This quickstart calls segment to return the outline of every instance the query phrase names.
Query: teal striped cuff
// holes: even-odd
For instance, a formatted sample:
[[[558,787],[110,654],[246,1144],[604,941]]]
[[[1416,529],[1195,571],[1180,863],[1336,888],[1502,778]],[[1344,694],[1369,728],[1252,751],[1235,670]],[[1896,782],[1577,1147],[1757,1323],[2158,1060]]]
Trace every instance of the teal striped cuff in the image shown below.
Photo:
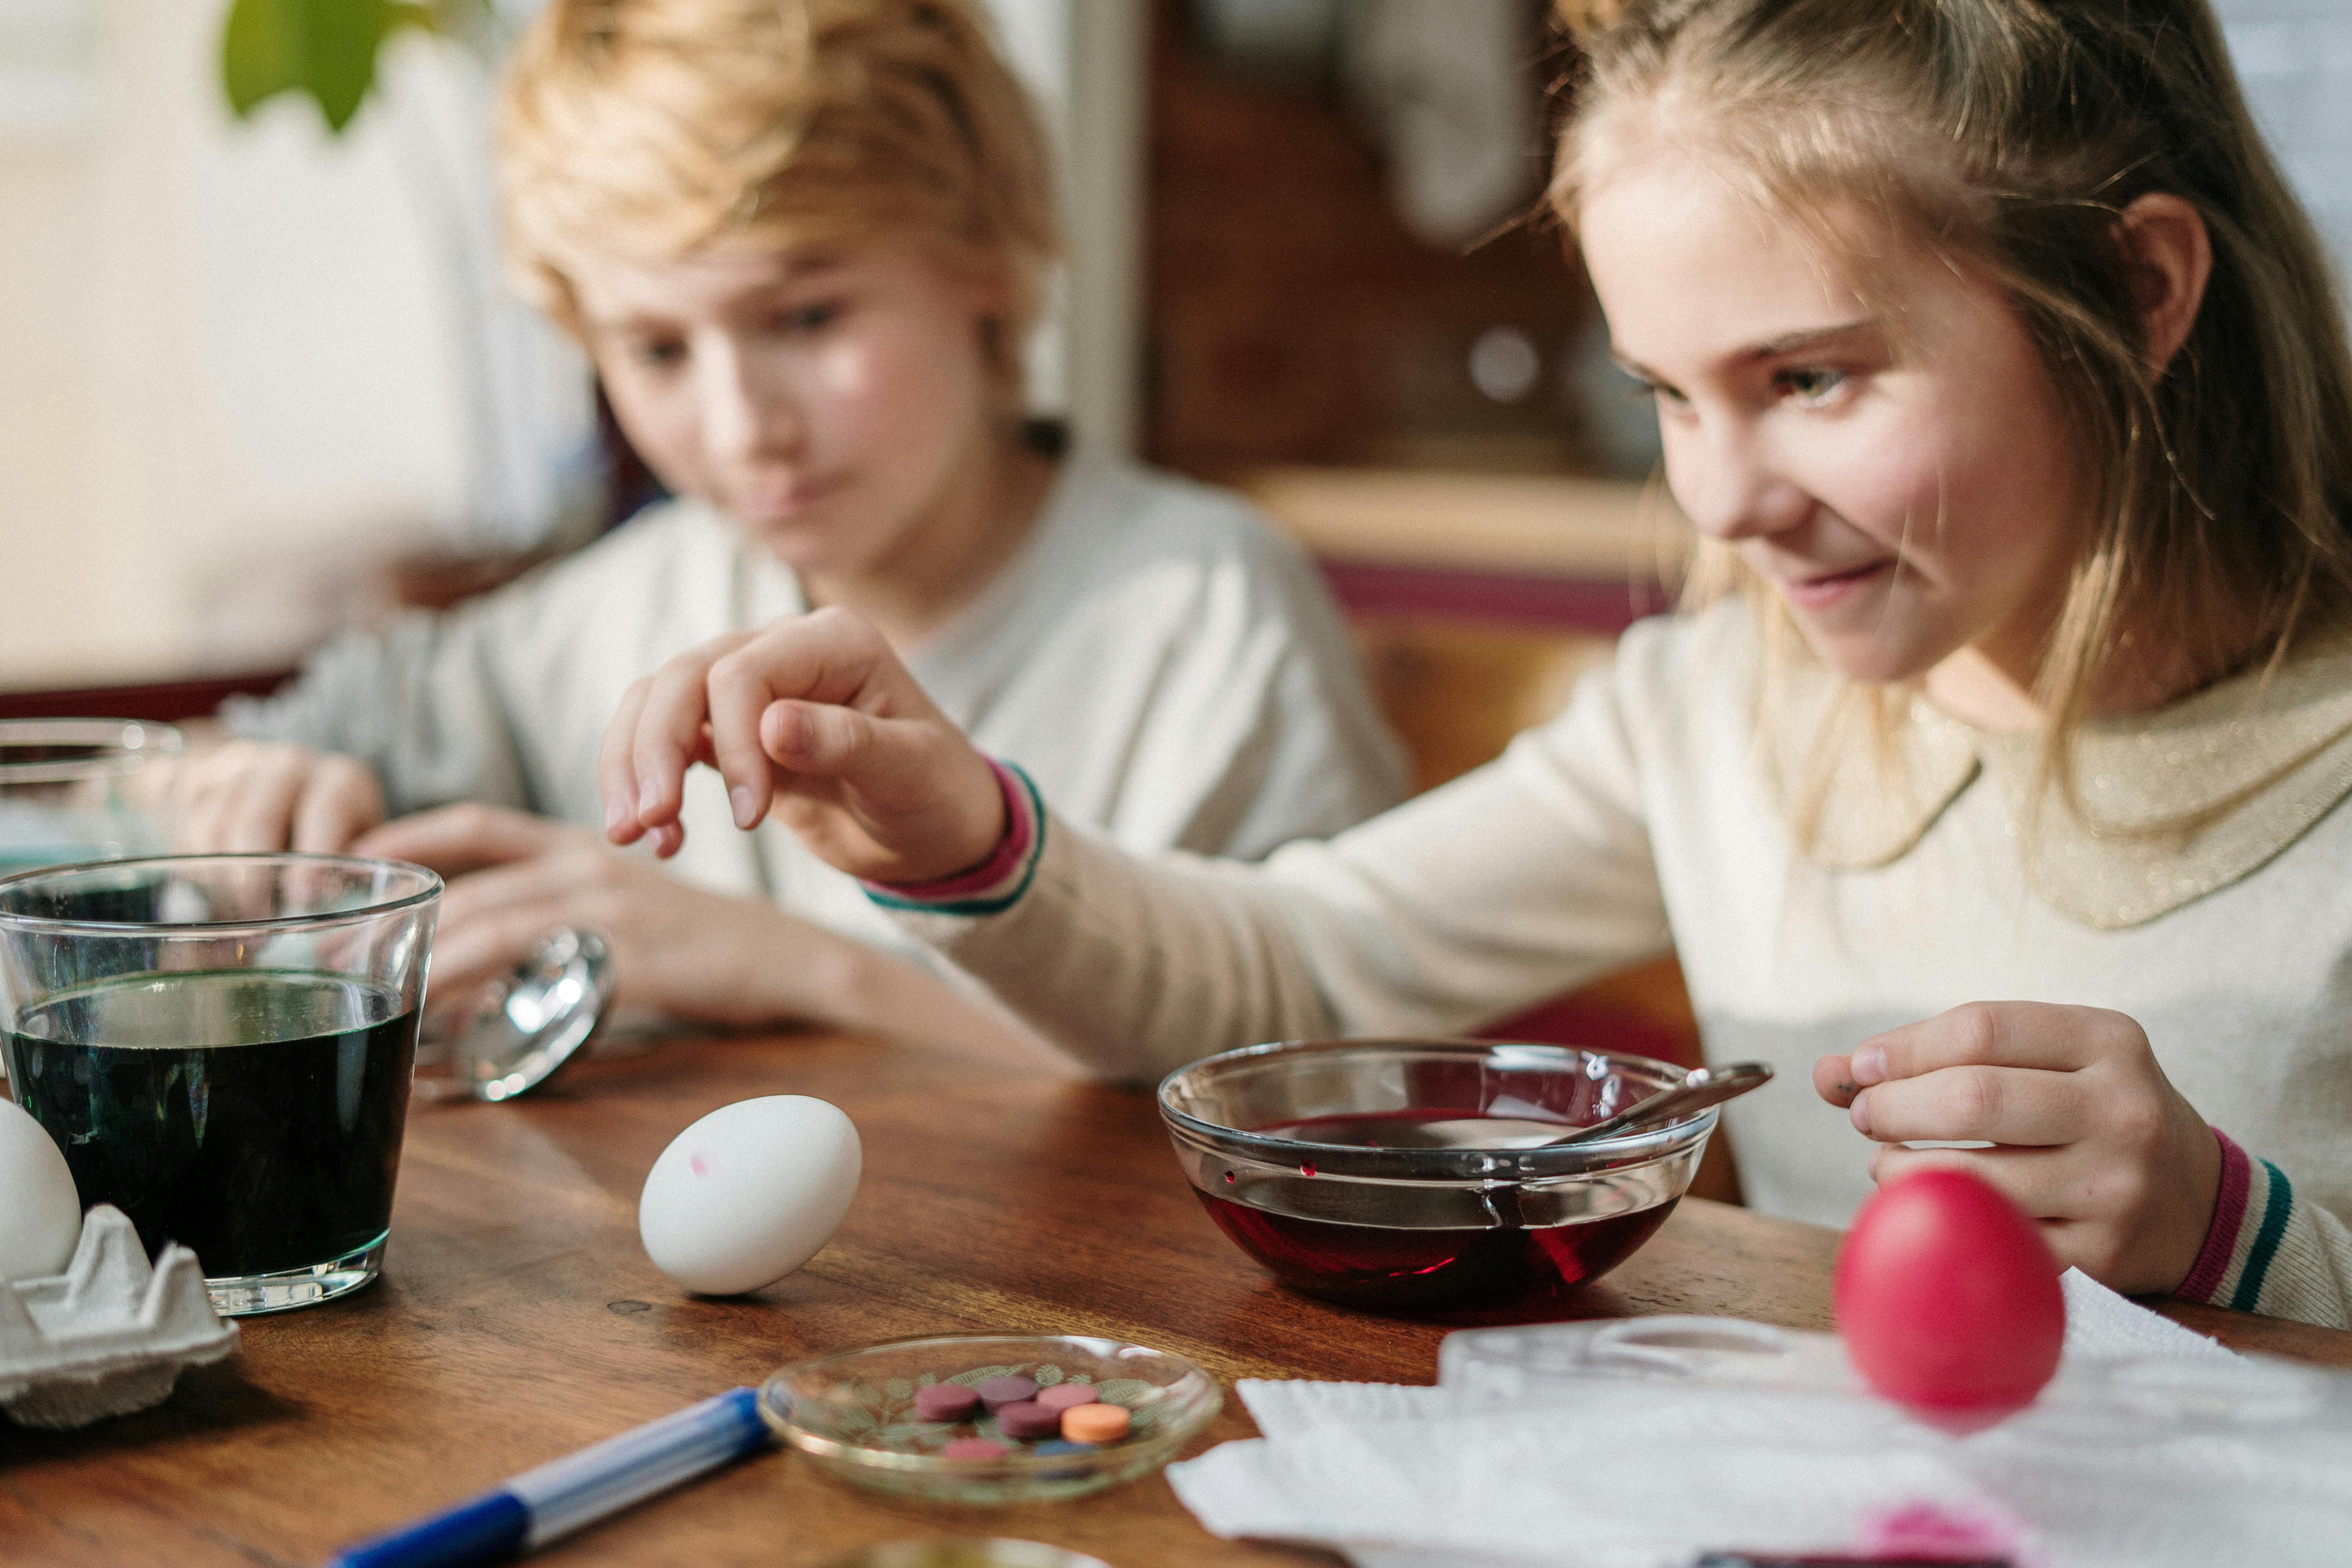
[[[907,912],[973,916],[994,914],[1013,906],[1027,890],[1044,849],[1046,820],[1043,801],[1033,781],[1017,766],[990,759],[1006,805],[1007,830],[1002,843],[987,860],[963,874],[932,882],[906,884],[865,881],[860,884],[869,900],[882,908]]]
[[[2280,1303],[2263,1306],[2264,1288],[2273,1281],[2273,1268],[2293,1215],[2295,1196],[2288,1178],[2271,1161],[2250,1155],[2218,1128],[2214,1131],[2223,1156],[2223,1173],[2215,1216],[2202,1253],[2179,1292],[2182,1297],[2237,1310],[2280,1315]]]

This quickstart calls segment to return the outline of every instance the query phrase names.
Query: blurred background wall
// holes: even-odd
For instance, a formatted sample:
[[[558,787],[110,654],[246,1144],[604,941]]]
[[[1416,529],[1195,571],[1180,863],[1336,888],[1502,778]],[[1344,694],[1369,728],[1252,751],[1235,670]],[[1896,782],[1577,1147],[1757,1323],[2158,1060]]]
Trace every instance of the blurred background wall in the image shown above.
[[[446,39],[406,32],[387,46],[378,87],[342,135],[331,135],[312,101],[288,94],[236,121],[219,85],[224,0],[0,0],[0,690],[128,683],[284,668],[335,626],[382,609],[403,559],[510,553],[603,525],[604,464],[586,364],[566,341],[506,296],[496,264],[496,215],[488,146],[491,69],[481,55]],[[1007,44],[1075,155],[1065,162],[1083,271],[1061,284],[1055,317],[1034,351],[1040,396],[1056,410],[1082,400],[1089,435],[1130,446],[1140,385],[1135,369],[1142,11],[1126,0],[999,0]],[[518,27],[537,0],[501,0],[500,22]]]

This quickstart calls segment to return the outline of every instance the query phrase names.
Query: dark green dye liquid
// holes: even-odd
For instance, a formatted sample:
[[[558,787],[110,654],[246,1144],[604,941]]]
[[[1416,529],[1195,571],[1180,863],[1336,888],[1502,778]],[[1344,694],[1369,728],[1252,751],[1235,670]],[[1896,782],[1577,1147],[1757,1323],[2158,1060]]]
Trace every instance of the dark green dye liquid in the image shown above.
[[[272,970],[129,975],[55,996],[20,1015],[17,1031],[2,1036],[12,1093],[63,1148],[83,1205],[111,1203],[131,1217],[152,1255],[168,1239],[194,1248],[207,1277],[217,1279],[310,1268],[367,1247],[386,1231],[412,1077],[418,1013],[399,1013],[396,994],[347,977]]]
[[[35,901],[21,899],[13,911],[53,919],[112,923],[152,923],[157,917],[165,879],[154,874],[126,873],[117,878],[97,877],[88,885]],[[0,850],[0,878],[90,858],[94,851],[60,849],[32,858],[13,858],[11,851]]]

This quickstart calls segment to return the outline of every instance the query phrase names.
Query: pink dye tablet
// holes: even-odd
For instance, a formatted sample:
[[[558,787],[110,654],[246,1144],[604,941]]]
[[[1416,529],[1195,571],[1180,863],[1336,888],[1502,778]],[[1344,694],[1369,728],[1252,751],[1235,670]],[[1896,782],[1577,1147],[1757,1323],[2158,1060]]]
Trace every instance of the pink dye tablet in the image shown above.
[[[1035,1402],[1051,1409],[1058,1411],[1097,1402],[1098,1396],[1095,1386],[1081,1383],[1065,1383],[1044,1390],[1035,1395]]]
[[[975,1392],[984,1406],[992,1414],[1004,1405],[1032,1401],[1038,1393],[1038,1384],[1032,1379],[1015,1374],[991,1378],[975,1384]]]
[[[955,1459],[984,1459],[1001,1458],[1010,1451],[1006,1446],[991,1440],[974,1437],[959,1439],[947,1443],[939,1450],[940,1457]]]
[[[961,1421],[970,1415],[980,1405],[980,1395],[971,1387],[961,1384],[940,1383],[919,1388],[914,1393],[913,1403],[916,1415],[922,1420],[945,1422]]]
[[[1000,1431],[1006,1436],[1024,1440],[1060,1436],[1064,1414],[1035,1401],[1024,1401],[1000,1405],[993,1413]]]

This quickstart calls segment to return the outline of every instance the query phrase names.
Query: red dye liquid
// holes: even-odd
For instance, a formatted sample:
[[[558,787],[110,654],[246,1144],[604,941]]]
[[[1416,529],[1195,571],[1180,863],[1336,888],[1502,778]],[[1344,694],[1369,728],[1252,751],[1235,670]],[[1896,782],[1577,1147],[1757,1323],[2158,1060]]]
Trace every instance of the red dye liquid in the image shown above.
[[[1652,1236],[1675,1207],[1673,1199],[1646,1209],[1591,1221],[1535,1227],[1508,1225],[1409,1226],[1352,1222],[1280,1212],[1250,1201],[1254,1184],[1245,1182],[1220,1192],[1197,1194],[1213,1220],[1234,1241],[1287,1284],[1304,1292],[1353,1306],[1393,1310],[1433,1311],[1462,1308],[1538,1307],[1564,1297],[1621,1263]],[[1517,1118],[1484,1120],[1476,1111],[1438,1110],[1319,1119],[1257,1130],[1316,1142],[1380,1147],[1427,1147],[1430,1141],[1414,1133],[1415,1123],[1476,1119],[1496,1123],[1496,1147],[1519,1145],[1573,1124]]]

